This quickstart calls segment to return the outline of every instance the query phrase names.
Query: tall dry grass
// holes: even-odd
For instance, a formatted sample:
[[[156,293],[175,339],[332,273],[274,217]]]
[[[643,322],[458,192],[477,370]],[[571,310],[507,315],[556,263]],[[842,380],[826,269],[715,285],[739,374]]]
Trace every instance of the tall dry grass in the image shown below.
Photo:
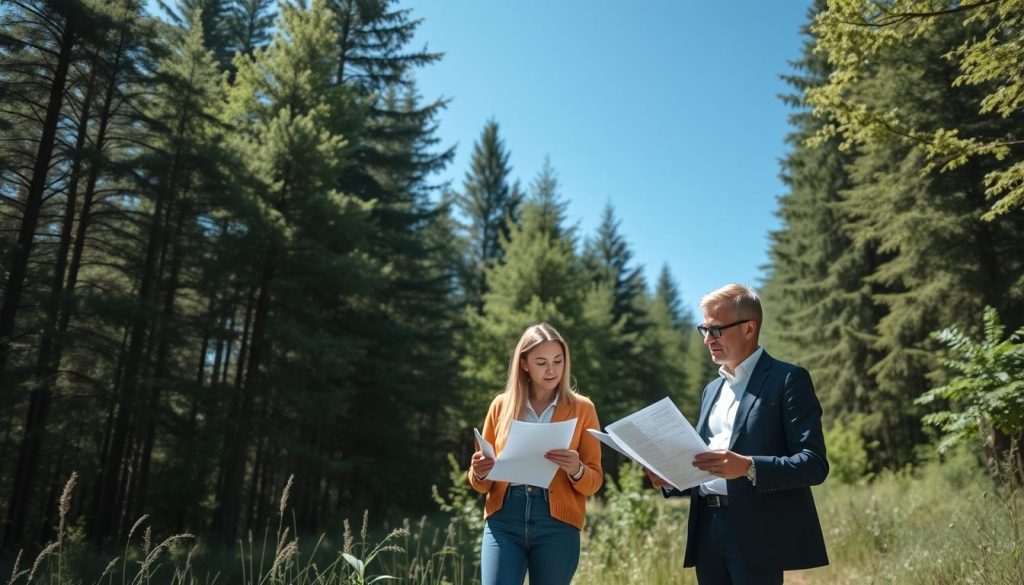
[[[420,585],[477,585],[480,508],[467,504],[477,496],[465,492],[461,481],[449,488],[445,515],[375,528],[365,512],[357,529],[345,520],[337,540],[324,535],[313,538],[300,537],[289,523],[288,496],[291,482],[282,493],[276,527],[268,527],[259,539],[250,533],[233,551],[204,547],[190,534],[175,535],[156,543],[145,515],[132,528],[120,555],[106,562],[81,563],[90,553],[80,528],[70,524],[67,516],[77,476],[72,476],[61,498],[57,537],[37,553],[30,565],[21,554],[17,555],[7,585],[50,584],[134,584],[348,585],[390,581]],[[883,473],[871,480],[848,485],[833,481],[814,489],[832,565],[787,576],[787,582],[833,584],[890,583],[911,585],[967,583],[1024,584],[1024,495],[1010,483],[992,482],[972,455],[962,452],[898,473]],[[685,499],[666,500],[645,484],[641,470],[625,465],[617,482],[609,479],[602,497],[590,499],[576,584],[618,585],[631,583],[685,585],[695,583],[693,570],[681,568],[688,509]]]

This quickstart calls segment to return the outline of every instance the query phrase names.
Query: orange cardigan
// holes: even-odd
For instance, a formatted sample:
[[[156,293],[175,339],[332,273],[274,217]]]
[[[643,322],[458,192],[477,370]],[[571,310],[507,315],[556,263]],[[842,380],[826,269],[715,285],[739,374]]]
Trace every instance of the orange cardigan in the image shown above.
[[[569,449],[577,450],[585,467],[583,476],[575,483],[570,480],[566,472],[559,468],[549,487],[549,505],[551,516],[581,529],[585,521],[585,497],[595,494],[603,482],[600,442],[585,429],[600,429],[595,407],[589,399],[578,394],[572,394],[572,400],[560,399],[552,415],[552,422],[564,421],[574,417],[578,419]],[[499,510],[502,506],[508,482],[487,480],[477,481],[470,467],[468,474],[470,484],[477,492],[486,493],[485,508],[485,518]],[[502,393],[491,402],[481,435],[494,446],[497,454],[502,452],[507,436],[496,437],[497,422],[505,405],[506,394]]]

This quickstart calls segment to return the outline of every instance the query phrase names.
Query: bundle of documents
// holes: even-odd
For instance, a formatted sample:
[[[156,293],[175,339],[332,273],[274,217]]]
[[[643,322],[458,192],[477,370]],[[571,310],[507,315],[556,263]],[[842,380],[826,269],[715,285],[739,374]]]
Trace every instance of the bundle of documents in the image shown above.
[[[546,452],[556,449],[568,449],[578,420],[573,418],[569,420],[549,423],[531,423],[516,420],[512,421],[509,435],[501,454],[496,457],[493,446],[474,428],[474,432],[482,453],[496,462],[486,477],[490,480],[502,481],[548,488],[558,469],[556,464],[544,458]]]
[[[684,490],[716,478],[715,475],[692,466],[693,459],[696,454],[709,451],[708,446],[671,400],[667,397],[606,427],[606,433],[591,429],[587,430],[606,445],[661,477],[678,490]]]

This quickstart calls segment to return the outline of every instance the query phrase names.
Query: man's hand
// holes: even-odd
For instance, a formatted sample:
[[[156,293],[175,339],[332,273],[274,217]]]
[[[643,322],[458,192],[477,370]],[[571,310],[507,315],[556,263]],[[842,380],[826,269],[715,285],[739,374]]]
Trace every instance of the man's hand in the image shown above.
[[[733,479],[746,476],[747,467],[753,462],[752,458],[727,450],[715,450],[696,455],[692,463],[694,467],[726,479]]]
[[[648,469],[644,468],[644,472],[651,481],[653,487],[661,489],[671,489],[672,487],[669,483],[659,476],[655,474]]]

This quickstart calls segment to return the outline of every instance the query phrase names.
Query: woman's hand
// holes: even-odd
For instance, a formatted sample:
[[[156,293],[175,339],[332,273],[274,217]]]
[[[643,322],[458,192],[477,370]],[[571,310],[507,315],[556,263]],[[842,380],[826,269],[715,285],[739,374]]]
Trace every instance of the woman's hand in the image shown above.
[[[488,475],[494,464],[495,461],[483,455],[482,451],[475,451],[472,457],[471,468],[473,473],[478,480],[483,480]]]
[[[574,450],[564,449],[558,449],[549,451],[545,454],[545,458],[555,463],[572,478],[578,474],[582,466],[578,452]]]

